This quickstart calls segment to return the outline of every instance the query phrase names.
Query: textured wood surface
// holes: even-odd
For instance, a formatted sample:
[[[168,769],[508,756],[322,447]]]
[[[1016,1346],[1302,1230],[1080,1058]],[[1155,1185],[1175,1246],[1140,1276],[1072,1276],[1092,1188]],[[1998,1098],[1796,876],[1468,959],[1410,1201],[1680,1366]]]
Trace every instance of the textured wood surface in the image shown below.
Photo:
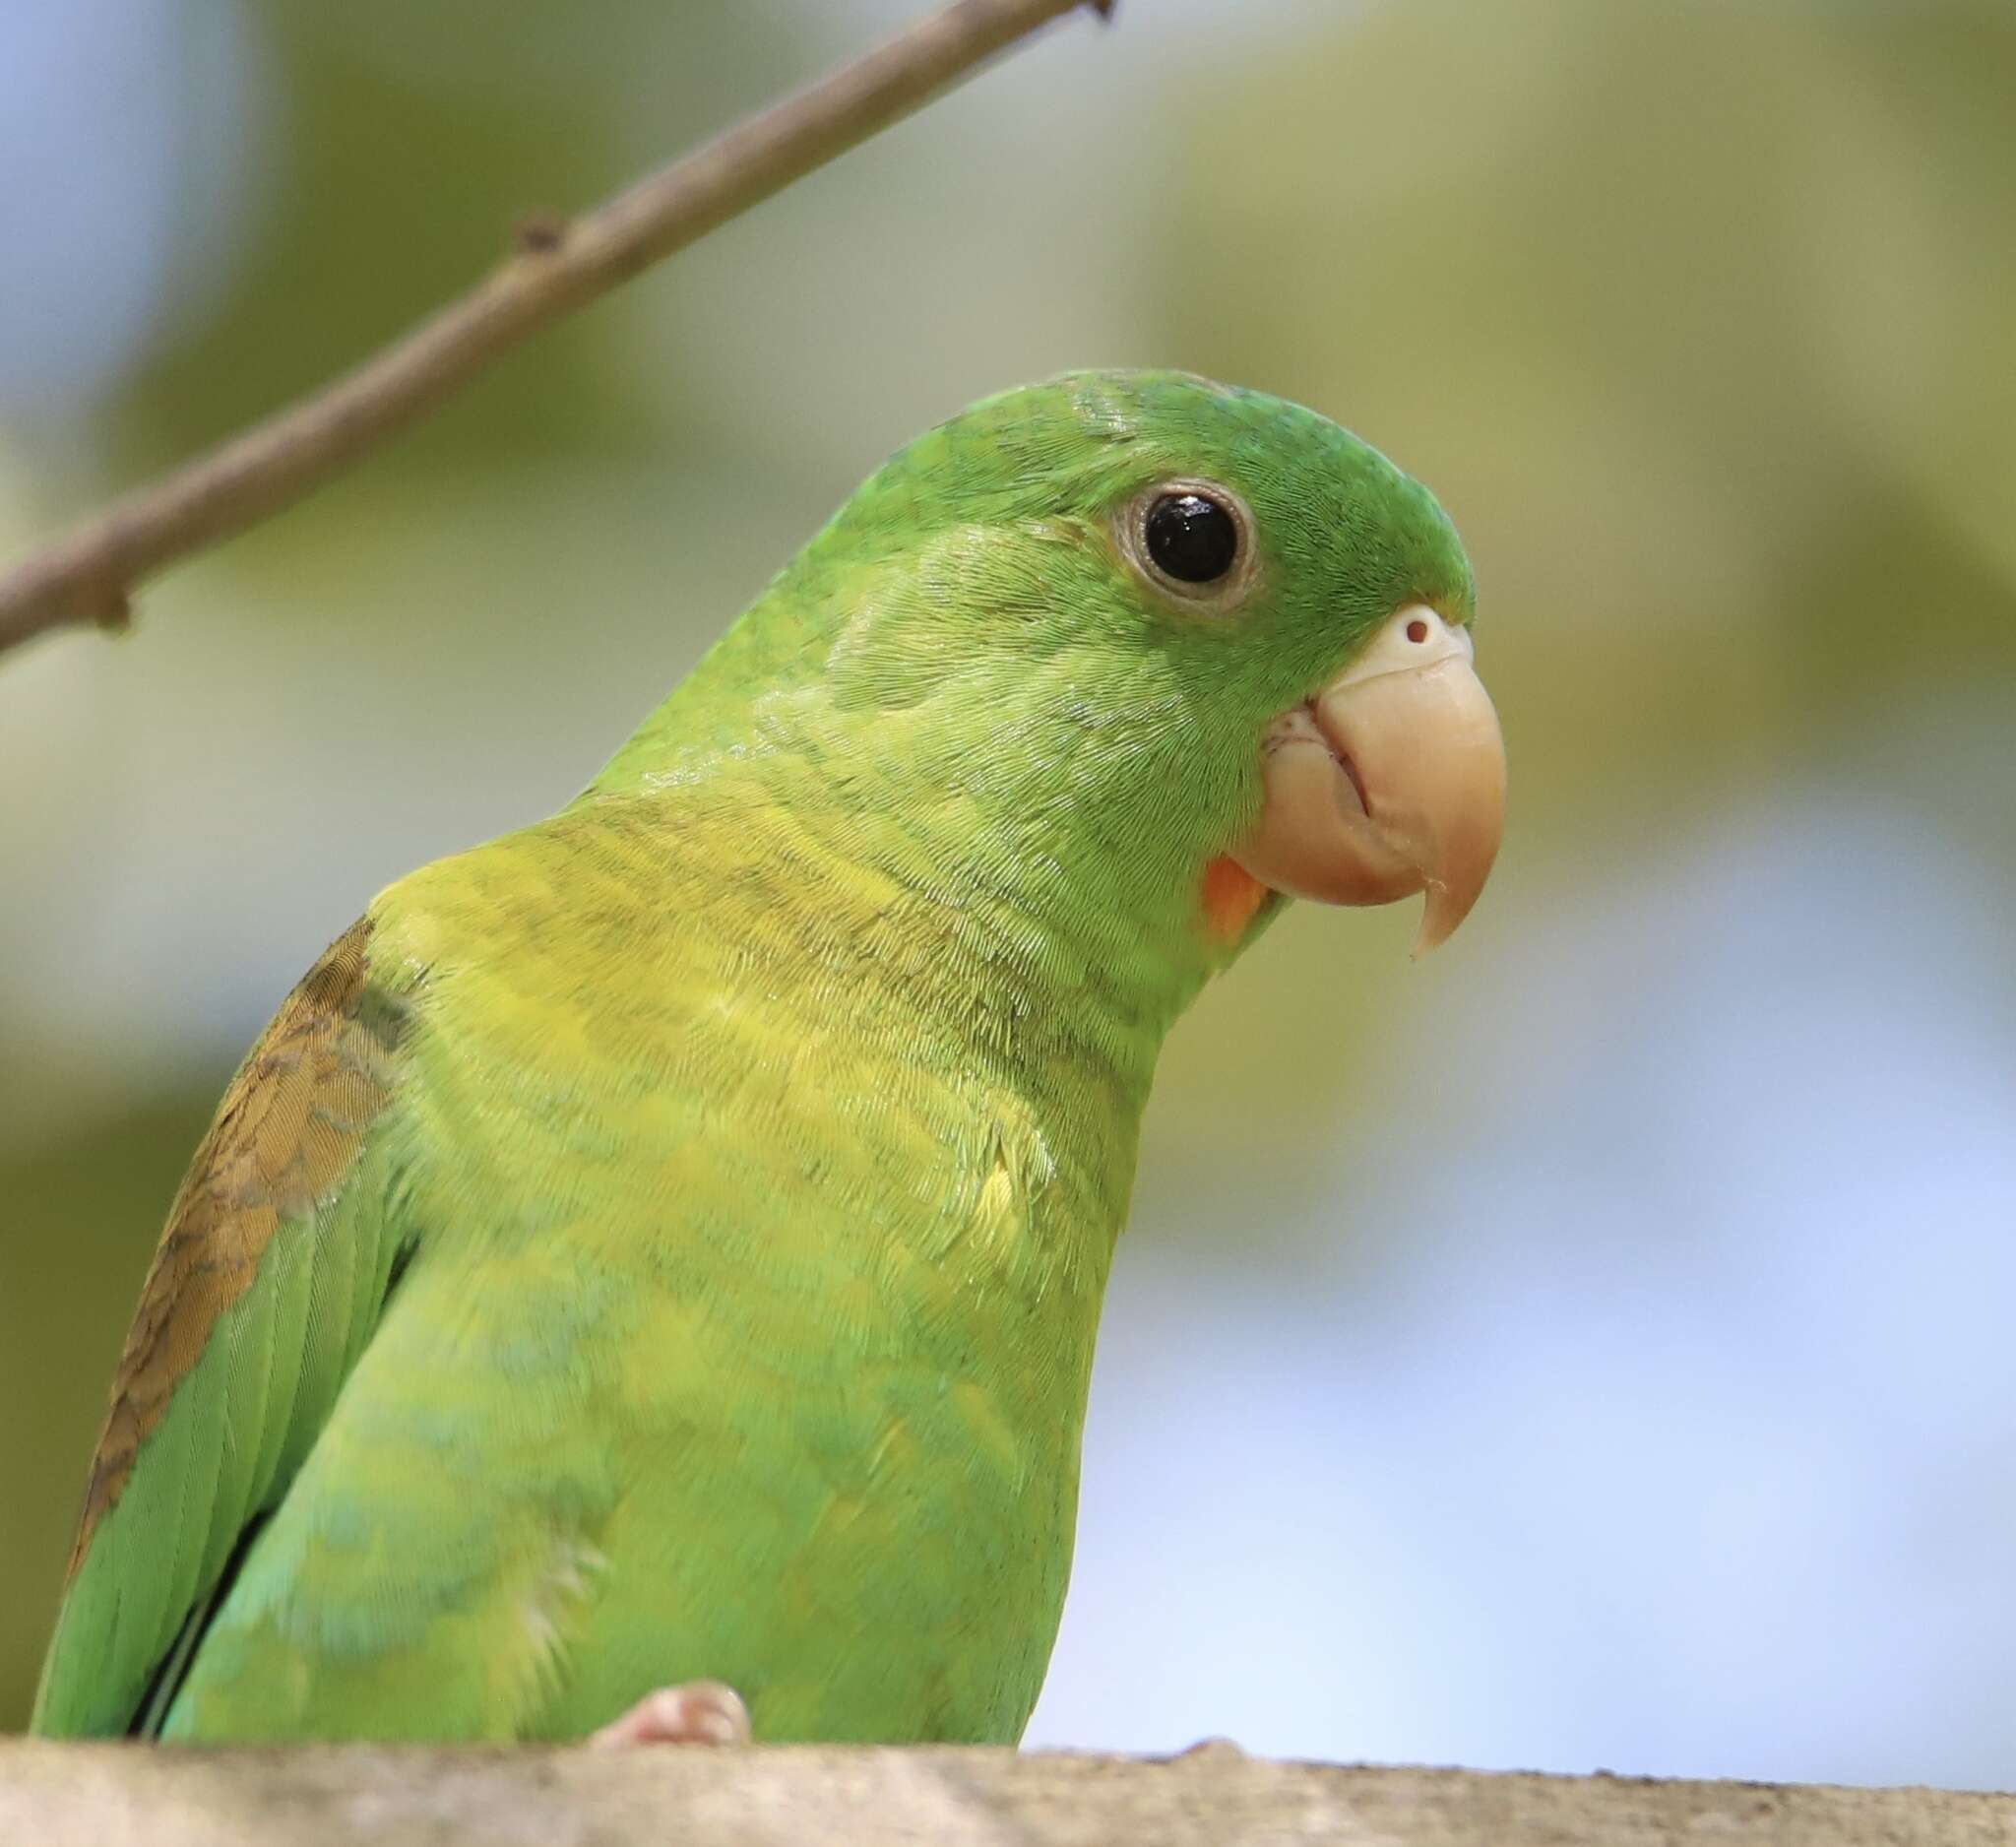
[[[0,1841],[11,1847],[275,1847],[367,1840],[391,1847],[536,1843],[544,1847],[622,1847],[661,1842],[690,1847],[1113,1847],[1122,1842],[1183,1847],[1332,1841],[1358,1847],[1973,1847],[2016,1842],[2016,1797],[1931,1791],[1563,1777],[1295,1764],[1242,1757],[1220,1747],[1167,1761],[974,1750],[392,1751],[365,1748],[209,1752],[11,1741],[0,1743]]]

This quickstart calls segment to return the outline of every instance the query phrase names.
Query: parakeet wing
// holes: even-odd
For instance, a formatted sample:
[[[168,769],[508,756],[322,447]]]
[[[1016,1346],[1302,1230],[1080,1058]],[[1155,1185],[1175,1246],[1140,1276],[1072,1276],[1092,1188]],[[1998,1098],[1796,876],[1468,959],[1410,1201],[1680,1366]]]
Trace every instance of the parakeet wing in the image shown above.
[[[37,1696],[33,1729],[54,1736],[155,1731],[221,1585],[266,1511],[281,1499],[375,1324],[410,1241],[371,1154],[374,1128],[394,1091],[403,1003],[371,977],[367,919],[335,942],[284,1004],[235,1076],[175,1198],[122,1356],[91,1473],[59,1620]]]

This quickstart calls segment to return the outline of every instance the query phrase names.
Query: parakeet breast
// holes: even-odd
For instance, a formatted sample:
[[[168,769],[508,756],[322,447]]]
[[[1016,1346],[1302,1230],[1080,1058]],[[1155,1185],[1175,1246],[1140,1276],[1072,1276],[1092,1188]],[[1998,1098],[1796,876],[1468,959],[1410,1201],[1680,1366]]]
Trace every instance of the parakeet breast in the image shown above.
[[[798,818],[696,815],[672,838],[659,817],[603,806],[567,817],[410,879],[381,906],[380,941],[427,969],[408,1182],[418,1219],[440,1227],[349,1386],[358,1426],[399,1432],[413,1473],[452,1481],[483,1521],[523,1524],[523,1611],[550,1684],[536,1730],[574,1735],[657,1685],[709,1676],[738,1687],[763,1737],[1015,1739],[1039,1691],[1068,1575],[1082,1420],[1101,1298],[1125,1203],[1154,1040],[1128,1060],[1129,1025],[1095,979],[1045,994],[1031,968],[975,962],[955,940],[971,921],[825,850]]]

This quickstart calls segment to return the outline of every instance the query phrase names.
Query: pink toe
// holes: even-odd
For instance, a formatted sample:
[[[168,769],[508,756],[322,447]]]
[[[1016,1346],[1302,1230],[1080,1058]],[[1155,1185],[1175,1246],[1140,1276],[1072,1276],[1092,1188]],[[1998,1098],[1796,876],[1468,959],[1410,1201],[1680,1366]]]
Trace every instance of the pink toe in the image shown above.
[[[750,1722],[745,1704],[732,1688],[717,1682],[698,1682],[657,1689],[587,1741],[597,1748],[617,1748],[655,1744],[733,1745],[750,1743]]]

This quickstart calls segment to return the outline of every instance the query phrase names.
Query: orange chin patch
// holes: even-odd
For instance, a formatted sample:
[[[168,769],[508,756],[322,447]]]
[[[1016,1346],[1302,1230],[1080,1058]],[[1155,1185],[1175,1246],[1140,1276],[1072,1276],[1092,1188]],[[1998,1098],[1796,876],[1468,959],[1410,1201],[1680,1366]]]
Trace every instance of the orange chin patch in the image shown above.
[[[1228,943],[1234,942],[1243,934],[1271,890],[1228,856],[1220,856],[1207,862],[1203,875],[1201,899],[1206,928],[1215,939]]]

